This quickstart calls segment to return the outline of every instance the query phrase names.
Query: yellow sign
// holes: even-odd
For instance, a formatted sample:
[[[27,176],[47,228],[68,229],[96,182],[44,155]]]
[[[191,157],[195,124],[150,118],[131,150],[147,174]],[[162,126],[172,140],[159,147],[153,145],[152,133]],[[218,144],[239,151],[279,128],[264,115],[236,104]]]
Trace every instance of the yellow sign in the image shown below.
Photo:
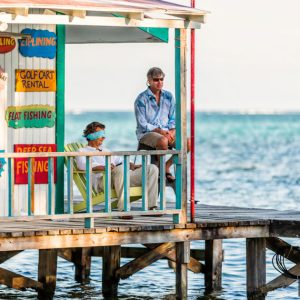
[[[16,92],[56,92],[56,70],[48,70],[42,69],[38,70],[24,69],[16,69]]]

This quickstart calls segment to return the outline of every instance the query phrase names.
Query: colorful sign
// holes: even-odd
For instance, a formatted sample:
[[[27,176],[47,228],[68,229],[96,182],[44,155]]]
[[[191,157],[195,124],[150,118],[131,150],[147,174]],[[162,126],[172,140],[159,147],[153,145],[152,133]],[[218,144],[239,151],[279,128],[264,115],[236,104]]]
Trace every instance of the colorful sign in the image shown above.
[[[37,69],[39,70],[29,69],[16,69],[16,92],[56,92],[56,70]]]
[[[37,57],[48,58],[53,59],[56,54],[56,47],[57,37],[55,33],[47,30],[38,30],[27,28],[23,30],[22,29],[21,34],[31,35],[31,38],[25,38],[19,40],[19,50],[21,54],[26,57]]]
[[[32,171],[34,174],[34,184],[44,184],[48,183],[48,158],[34,158],[32,166]],[[15,176],[14,181],[15,184],[28,184],[28,158],[16,158],[14,162],[14,172]],[[35,152],[56,152],[56,144],[14,144],[14,152],[20,152],[24,153]],[[56,157],[54,160],[54,182],[56,182]]]
[[[21,127],[30,128],[34,128],[53,127],[55,124],[56,115],[55,111],[55,107],[47,105],[28,105],[26,106],[10,106],[6,108],[5,118],[7,122],[9,127],[18,128],[23,128]]]
[[[4,170],[4,166],[6,163],[5,159],[4,158],[0,158],[0,178],[1,176],[1,175]],[[4,150],[0,150],[0,153],[4,153]]]
[[[14,38],[12,37],[1,37],[0,35],[0,53],[6,53],[10,52],[15,48],[16,44],[16,42]]]

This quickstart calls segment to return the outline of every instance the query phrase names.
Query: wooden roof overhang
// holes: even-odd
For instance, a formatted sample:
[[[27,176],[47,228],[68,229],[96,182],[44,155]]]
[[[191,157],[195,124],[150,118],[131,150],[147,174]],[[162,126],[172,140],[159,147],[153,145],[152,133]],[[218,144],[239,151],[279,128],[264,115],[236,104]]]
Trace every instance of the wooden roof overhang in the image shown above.
[[[0,22],[10,24],[46,24],[90,26],[138,27],[167,28],[200,28],[200,24],[204,23],[206,12],[198,9],[157,0],[121,0],[67,0],[63,1],[59,0],[33,0],[29,1],[21,0],[2,0],[0,4]]]

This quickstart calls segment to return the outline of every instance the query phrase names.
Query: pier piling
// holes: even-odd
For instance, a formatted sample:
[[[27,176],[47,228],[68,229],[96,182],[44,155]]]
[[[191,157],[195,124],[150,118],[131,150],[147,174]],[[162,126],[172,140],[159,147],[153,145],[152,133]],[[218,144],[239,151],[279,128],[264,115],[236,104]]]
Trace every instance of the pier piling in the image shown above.
[[[190,242],[177,242],[176,245],[176,299],[180,299],[184,300],[187,299],[188,280],[187,277],[188,264],[190,260]]]
[[[43,287],[38,289],[38,299],[43,300],[50,300],[53,298],[56,286],[57,263],[57,249],[47,249],[43,250],[39,250],[38,274],[38,281],[43,284]]]
[[[113,299],[117,297],[118,291],[119,277],[116,272],[120,267],[121,250],[121,246],[105,246],[103,252],[103,258],[102,281],[102,291],[104,298],[109,299]]]
[[[247,272],[247,299],[264,300],[266,295],[261,293],[261,287],[266,284],[266,238],[246,238],[246,250]]]
[[[214,291],[220,291],[222,288],[222,263],[223,259],[222,240],[220,239],[216,239],[210,240],[205,241],[205,292],[210,293]]]

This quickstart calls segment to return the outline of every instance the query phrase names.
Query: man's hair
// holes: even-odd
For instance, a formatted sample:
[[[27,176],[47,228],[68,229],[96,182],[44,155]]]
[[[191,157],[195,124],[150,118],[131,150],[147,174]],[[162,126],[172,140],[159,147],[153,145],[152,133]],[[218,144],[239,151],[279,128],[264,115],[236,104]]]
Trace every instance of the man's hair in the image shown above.
[[[95,132],[96,130],[96,128],[101,128],[103,130],[105,129],[105,125],[101,123],[94,121],[96,122],[92,122],[87,125],[83,132],[83,136],[86,137],[90,134]]]
[[[164,72],[159,68],[157,67],[153,67],[149,69],[147,73],[147,77],[148,79],[152,79],[158,77],[162,77],[160,76],[164,77],[165,76]]]

